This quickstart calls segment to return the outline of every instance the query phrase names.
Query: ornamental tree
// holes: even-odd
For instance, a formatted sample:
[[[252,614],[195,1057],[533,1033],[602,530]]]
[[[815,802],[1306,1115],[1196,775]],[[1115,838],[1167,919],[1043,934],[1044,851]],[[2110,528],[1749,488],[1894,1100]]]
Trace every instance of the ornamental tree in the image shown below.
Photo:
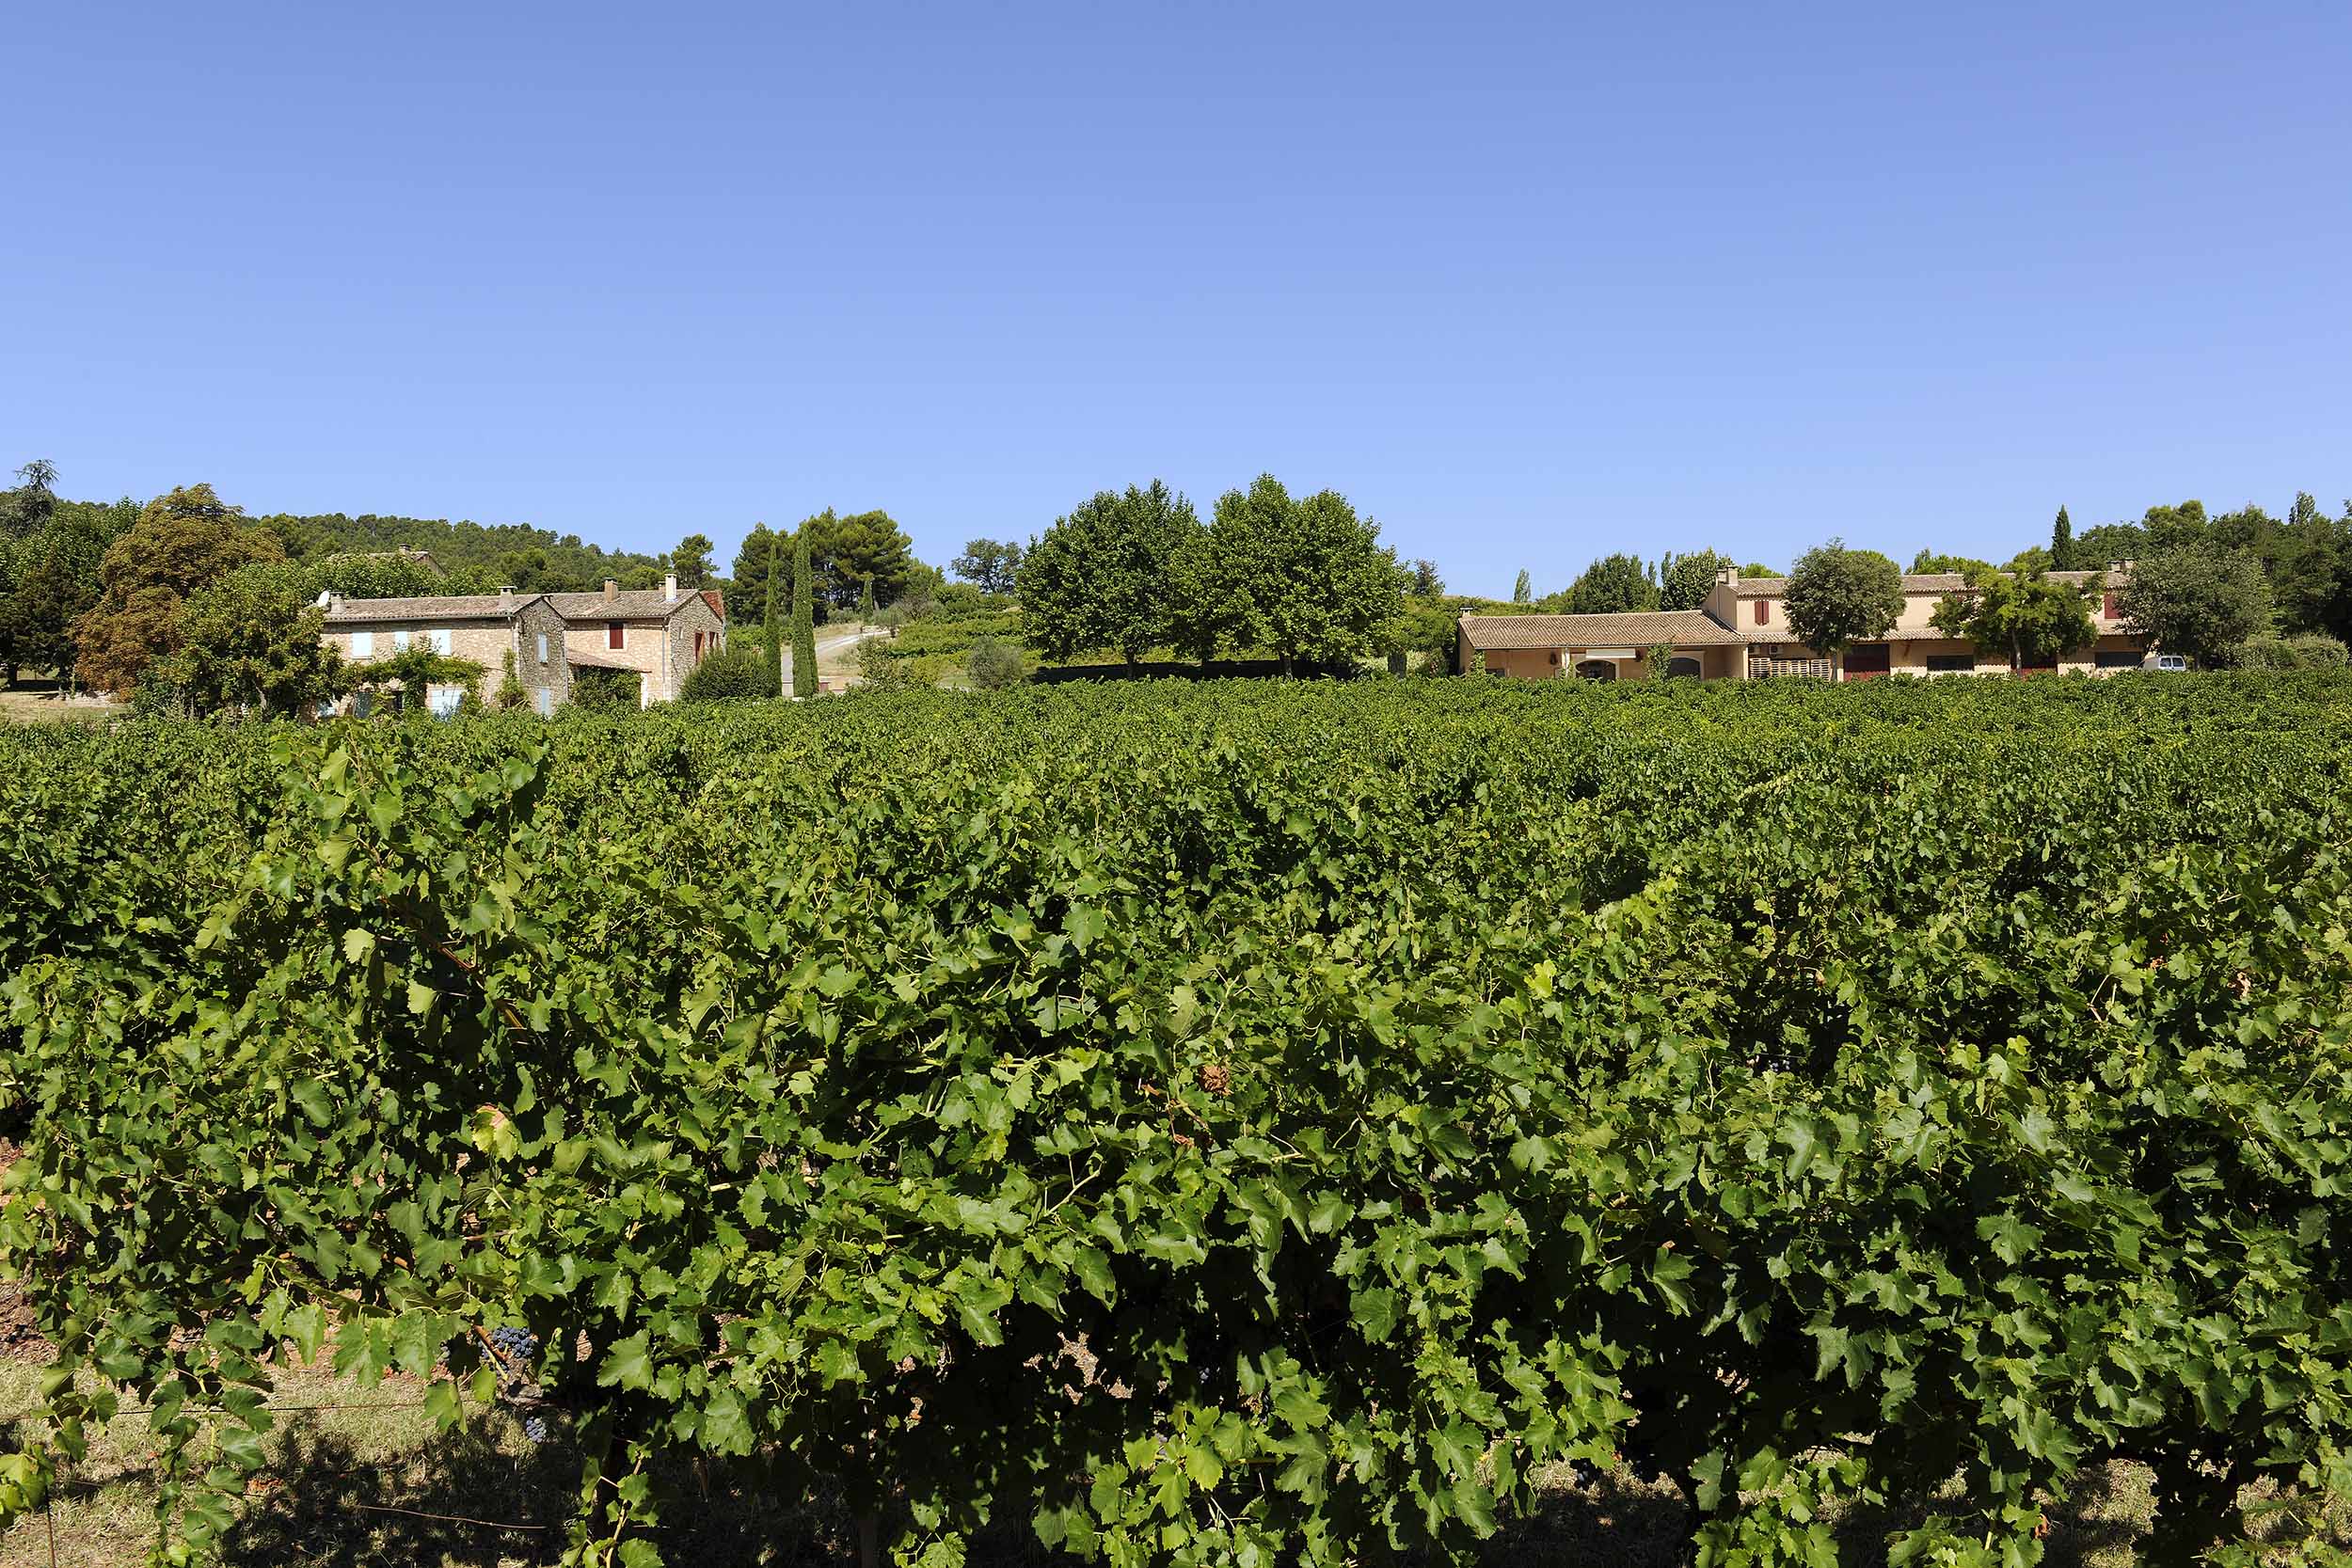
[[[191,594],[220,580],[240,565],[283,559],[283,551],[274,534],[246,523],[242,510],[221,501],[208,483],[175,490],[148,503],[132,528],[106,549],[100,570],[103,596],[73,625],[79,673],[91,685],[127,695],[153,661],[178,649],[180,608]]]
[[[1835,655],[1854,642],[1881,640],[1899,618],[1904,605],[1901,576],[1894,562],[1875,551],[1850,549],[1836,537],[1799,557],[1788,578],[1784,603],[1790,629],[1801,642],[1825,655]]]

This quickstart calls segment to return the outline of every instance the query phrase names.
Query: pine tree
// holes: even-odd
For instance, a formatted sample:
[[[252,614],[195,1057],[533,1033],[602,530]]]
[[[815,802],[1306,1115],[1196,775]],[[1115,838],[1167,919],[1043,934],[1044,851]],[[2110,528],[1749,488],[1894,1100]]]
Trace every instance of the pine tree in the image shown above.
[[[1523,568],[1518,574],[1513,594],[1513,604],[1525,605],[1532,602],[1532,580],[1529,571]]]
[[[2062,504],[2056,516],[2050,549],[2052,569],[2064,570],[2074,569],[2073,532],[2067,509]]]
[[[783,632],[779,613],[779,574],[781,540],[771,537],[769,549],[765,610],[762,631],[762,644],[765,656],[765,684],[771,690],[780,692],[783,648]]]
[[[818,686],[813,611],[813,581],[810,539],[805,524],[795,535],[792,634],[794,698],[814,697]]]

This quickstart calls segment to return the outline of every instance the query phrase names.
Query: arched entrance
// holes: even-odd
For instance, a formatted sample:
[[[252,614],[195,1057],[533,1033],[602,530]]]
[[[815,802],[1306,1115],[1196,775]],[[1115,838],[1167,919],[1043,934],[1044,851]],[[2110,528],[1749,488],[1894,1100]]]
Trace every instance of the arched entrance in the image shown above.
[[[1666,667],[1666,674],[1670,677],[1702,678],[1703,674],[1703,666],[1700,659],[1688,656],[1677,656],[1670,658]]]
[[[1601,659],[1586,659],[1576,664],[1573,672],[1576,677],[1582,679],[1600,680],[1613,680],[1617,678],[1617,667],[1613,661]]]

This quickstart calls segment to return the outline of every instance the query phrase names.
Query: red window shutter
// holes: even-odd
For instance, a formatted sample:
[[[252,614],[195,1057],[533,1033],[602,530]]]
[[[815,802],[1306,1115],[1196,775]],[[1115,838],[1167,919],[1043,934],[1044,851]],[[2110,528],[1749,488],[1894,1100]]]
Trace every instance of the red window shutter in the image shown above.
[[[699,630],[694,633],[693,643],[693,658],[695,663],[699,664],[703,658],[705,634]]]
[[[2102,612],[2105,619],[2117,620],[2119,612],[2118,604],[2119,597],[2117,594],[2110,592],[2105,594]]]
[[[1770,600],[1760,598],[1755,601],[1755,622],[1758,625],[1770,624]]]
[[[622,649],[625,645],[625,628],[623,623],[610,622],[607,628],[609,649]]]

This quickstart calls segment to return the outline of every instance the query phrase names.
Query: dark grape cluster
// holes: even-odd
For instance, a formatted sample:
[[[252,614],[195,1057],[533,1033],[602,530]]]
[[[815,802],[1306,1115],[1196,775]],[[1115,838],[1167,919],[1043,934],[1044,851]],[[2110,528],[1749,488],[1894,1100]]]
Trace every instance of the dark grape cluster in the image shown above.
[[[489,1340],[501,1365],[500,1392],[503,1402],[522,1407],[522,1429],[527,1439],[534,1444],[547,1440],[548,1427],[544,1414],[537,1408],[541,1396],[532,1368],[539,1343],[537,1336],[521,1327],[501,1327],[491,1331]]]
[[[490,1338],[493,1347],[502,1358],[512,1364],[528,1365],[535,1354],[538,1341],[537,1337],[526,1329],[518,1327],[501,1327],[491,1331]]]

